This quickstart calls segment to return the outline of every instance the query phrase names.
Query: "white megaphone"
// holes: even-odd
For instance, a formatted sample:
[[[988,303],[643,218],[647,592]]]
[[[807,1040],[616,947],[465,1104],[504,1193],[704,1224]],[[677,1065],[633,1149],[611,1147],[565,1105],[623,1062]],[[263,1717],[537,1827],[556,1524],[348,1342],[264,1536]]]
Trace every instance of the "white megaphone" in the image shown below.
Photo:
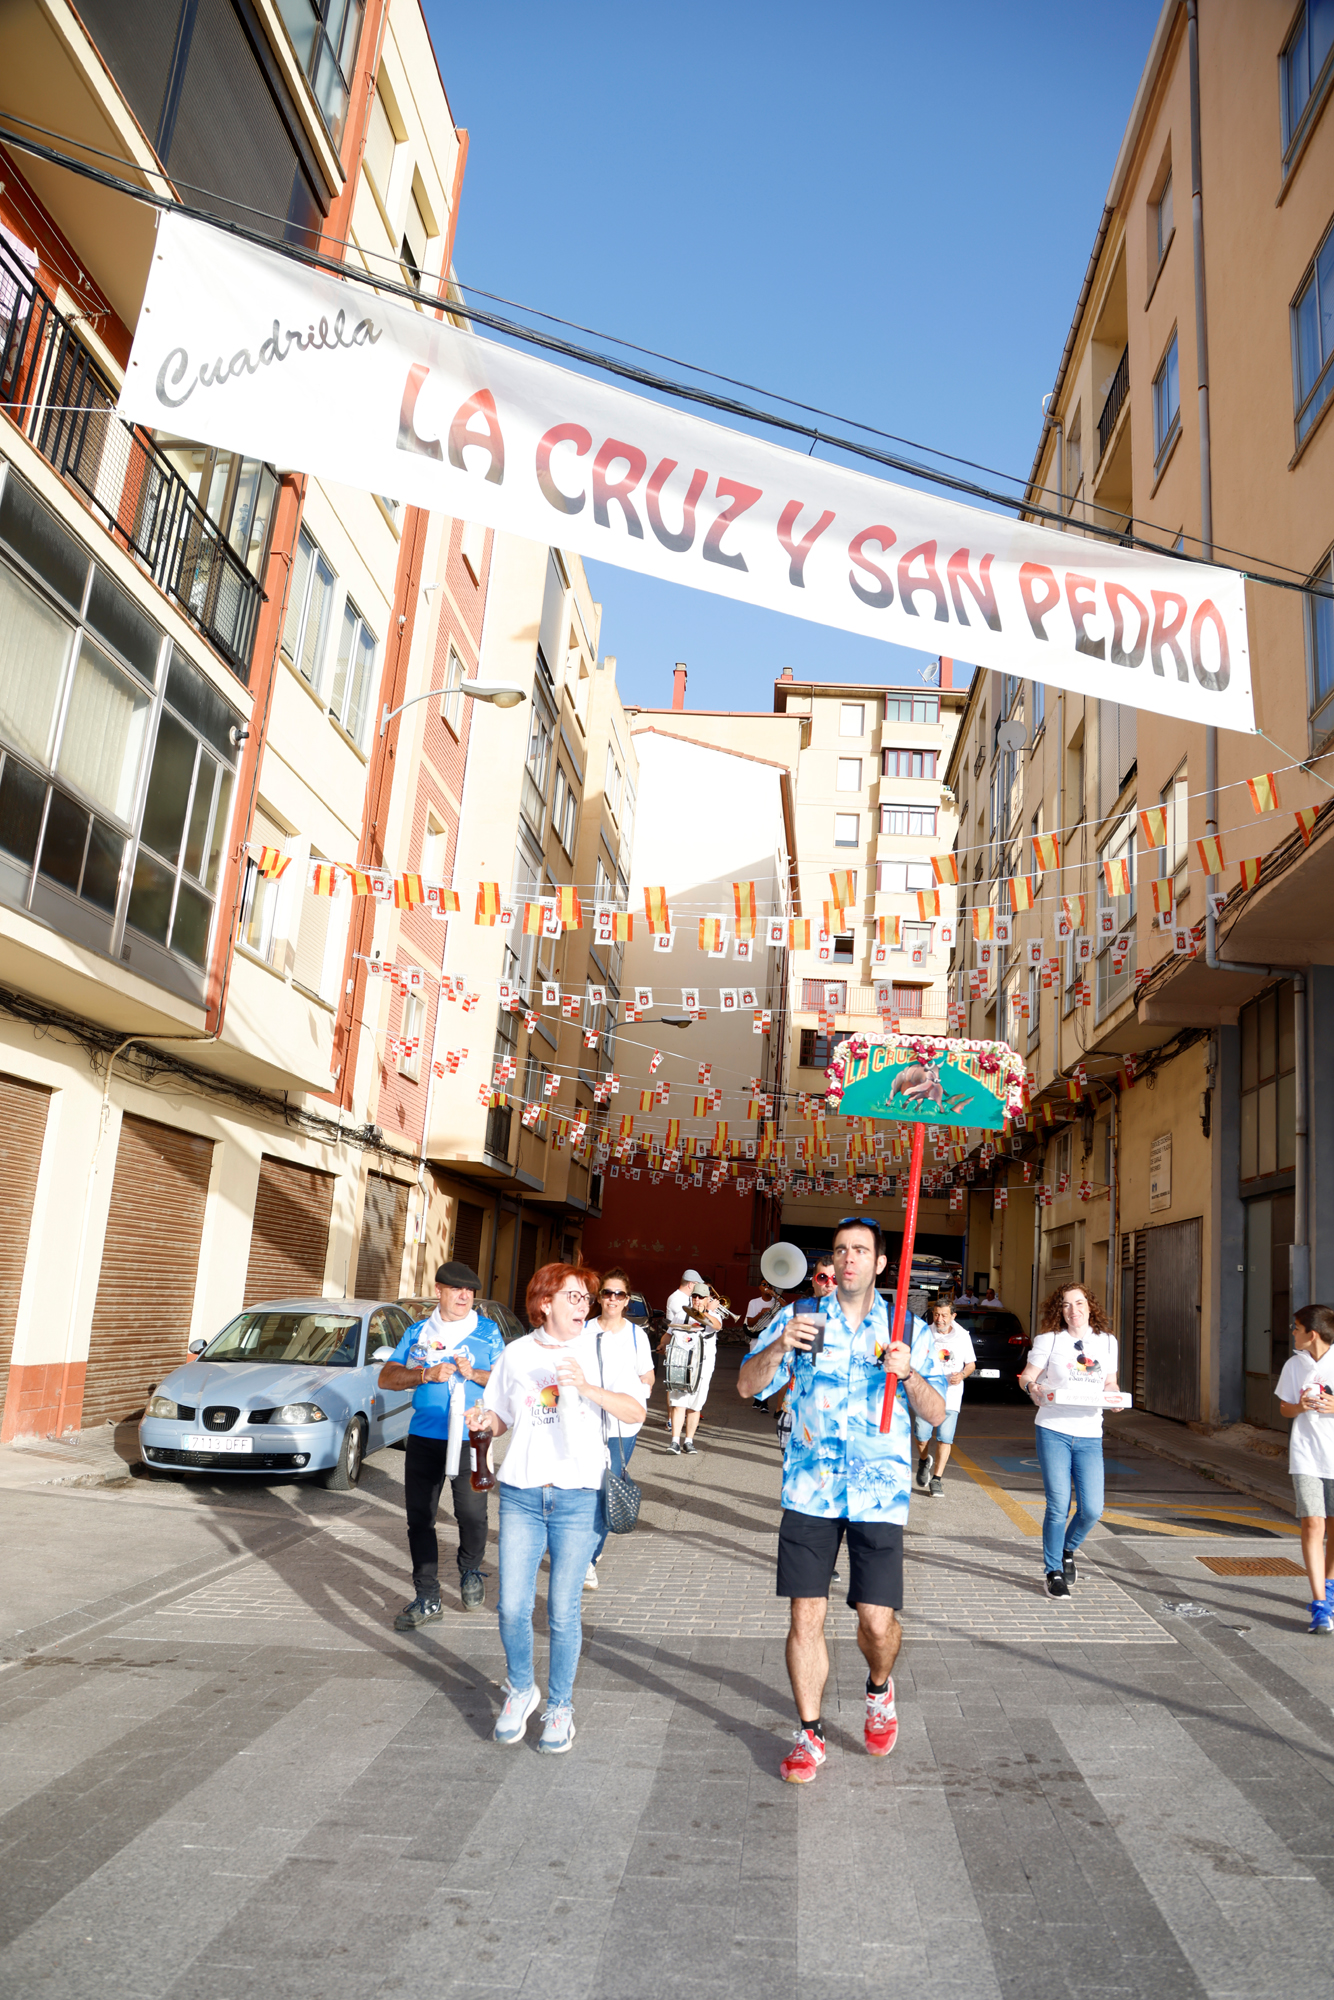
[[[760,1258],[760,1270],[765,1280],[778,1291],[791,1290],[800,1284],[806,1275],[808,1267],[806,1255],[799,1247],[785,1242],[777,1242],[767,1248]]]

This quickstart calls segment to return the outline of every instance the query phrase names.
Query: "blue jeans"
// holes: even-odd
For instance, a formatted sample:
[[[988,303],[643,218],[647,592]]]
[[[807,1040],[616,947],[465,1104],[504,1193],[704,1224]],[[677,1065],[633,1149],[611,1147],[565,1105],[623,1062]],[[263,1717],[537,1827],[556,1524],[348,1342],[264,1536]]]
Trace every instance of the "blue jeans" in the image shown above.
[[[597,1489],[519,1488],[500,1481],[499,1558],[499,1624],[511,1687],[522,1690],[535,1685],[533,1617],[537,1574],[543,1553],[549,1551],[548,1620],[550,1639],[548,1693],[551,1704],[569,1704],[582,1643],[581,1605],[583,1580],[597,1539]]]
[[[1102,1515],[1104,1500],[1104,1475],[1102,1437],[1073,1436],[1040,1424],[1035,1427],[1036,1448],[1046,1496],[1043,1536],[1044,1567],[1048,1571],[1061,1570],[1064,1552],[1076,1550]],[[1076,1504],[1076,1514],[1066,1530],[1073,1485]]]
[[[618,1474],[627,1467],[637,1441],[637,1433],[629,1437],[610,1441],[611,1470]],[[607,1542],[609,1531],[604,1521],[600,1493],[597,1521],[599,1537],[592,1559],[595,1564],[599,1560]]]

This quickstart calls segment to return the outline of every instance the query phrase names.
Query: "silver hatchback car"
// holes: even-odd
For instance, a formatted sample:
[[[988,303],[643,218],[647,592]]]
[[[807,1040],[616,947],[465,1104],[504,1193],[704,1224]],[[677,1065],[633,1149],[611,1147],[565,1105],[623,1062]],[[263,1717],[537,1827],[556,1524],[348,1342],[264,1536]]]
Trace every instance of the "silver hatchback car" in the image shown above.
[[[149,1467],[230,1474],[285,1473],[315,1477],[330,1489],[345,1490],[357,1484],[364,1456],[405,1437],[412,1417],[412,1390],[386,1391],[378,1387],[379,1368],[414,1320],[394,1301],[289,1299],[257,1304],[240,1314],[210,1342],[191,1343],[193,1357],[156,1385],[139,1426],[140,1450]]]

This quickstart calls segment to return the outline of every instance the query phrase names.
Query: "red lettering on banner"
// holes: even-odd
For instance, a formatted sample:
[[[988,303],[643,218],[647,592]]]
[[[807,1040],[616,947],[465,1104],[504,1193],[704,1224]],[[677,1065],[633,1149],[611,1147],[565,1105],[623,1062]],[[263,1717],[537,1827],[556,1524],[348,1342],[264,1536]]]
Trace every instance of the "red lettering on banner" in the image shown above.
[[[1137,668],[1142,663],[1147,645],[1150,621],[1147,608],[1135,594],[1123,585],[1109,579],[1104,582],[1104,591],[1113,620],[1110,660],[1113,665]],[[1138,619],[1137,637],[1133,648],[1127,653],[1124,642],[1125,636],[1122,603],[1123,599],[1133,605]]]
[[[794,542],[794,532],[804,504],[796,500],[786,503],[779,521],[777,531],[781,543],[789,557],[789,583],[795,587],[804,588],[804,568],[806,560],[817,539],[836,519],[834,510],[825,510],[816,523],[800,542]]]
[[[556,485],[550,470],[550,459],[555,448],[562,443],[573,443],[577,457],[585,456],[592,446],[591,434],[579,424],[567,423],[555,426],[548,430],[538,442],[535,456],[536,474],[542,494],[554,508],[568,515],[578,514],[585,505],[585,494],[566,495]]]
[[[609,527],[608,504],[614,500],[624,512],[627,531],[634,538],[643,540],[643,527],[629,497],[648,469],[646,455],[638,448],[609,437],[600,448],[594,462],[592,480],[594,518],[599,526]],[[623,460],[628,470],[619,478],[610,481],[607,476],[611,467]]]
[[[1101,660],[1106,656],[1105,640],[1091,638],[1086,630],[1088,618],[1097,612],[1096,579],[1074,572],[1067,572],[1065,580],[1066,596],[1076,634],[1076,650],[1089,657]]]
[[[866,546],[873,544],[884,553],[895,545],[897,537],[893,530],[883,525],[875,525],[861,531],[849,542],[848,553],[853,563],[875,577],[878,588],[871,590],[861,583],[853,571],[849,571],[849,583],[855,595],[870,608],[880,609],[889,607],[894,601],[893,587],[888,573],[865,554]]]
[[[1176,637],[1184,626],[1188,609],[1186,599],[1175,592],[1151,591],[1150,595],[1154,610],[1154,621],[1151,645],[1151,662],[1153,670],[1158,676],[1164,676],[1162,656],[1164,648],[1169,649],[1175,662],[1179,681],[1189,681],[1189,674],[1186,659]],[[1175,610],[1176,616],[1169,621],[1169,606]]]
[[[428,365],[418,363],[411,366],[407,374],[401,406],[396,448],[411,453],[439,460],[444,456],[439,440],[427,440],[420,437],[415,428],[415,410],[421,389],[429,372]]]
[[[994,555],[989,553],[982,556],[979,565],[979,580],[975,582],[968,567],[970,552],[967,548],[956,551],[950,558],[947,569],[949,585],[958,621],[965,626],[970,625],[962,600],[962,586],[969,590],[991,631],[1001,631],[1001,622],[991,576]]]
[[[934,622],[950,622],[945,590],[936,567],[937,542],[932,540],[917,546],[903,555],[898,564],[898,585],[902,609],[909,615],[918,616],[913,598],[915,593],[925,590],[932,592],[935,604]],[[911,576],[911,566],[920,559],[927,574],[920,577]]]
[[[468,471],[463,458],[463,450],[470,446],[486,451],[490,461],[485,477],[488,483],[502,484],[504,475],[505,448],[493,395],[488,389],[479,389],[463,403],[455,414],[448,433],[448,455],[450,464],[462,471]],[[474,434],[471,427],[479,418],[485,428],[485,437]]]
[[[737,520],[763,497],[763,490],[744,483],[719,477],[717,482],[716,498],[730,497],[733,504],[718,515],[705,540],[702,551],[703,559],[742,571],[749,570],[744,556],[739,553],[727,554],[721,548],[722,537],[727,527]]]
[[[1191,648],[1192,664],[1196,677],[1206,689],[1216,692],[1225,690],[1230,680],[1230,651],[1225,622],[1212,600],[1206,599],[1201,604],[1195,614],[1191,627]],[[1219,663],[1216,671],[1204,668],[1201,644],[1202,629],[1206,618],[1212,622],[1217,633],[1219,646]]]
[[[1042,627],[1042,620],[1059,604],[1061,593],[1054,572],[1045,565],[1025,561],[1019,568],[1019,586],[1034,638],[1047,642],[1048,636]],[[1038,600],[1037,587],[1040,582],[1049,594]]]
[[[699,467],[694,471],[683,505],[683,527],[679,533],[669,530],[663,522],[659,502],[662,487],[677,468],[678,461],[664,457],[655,470],[646,488],[646,506],[651,527],[657,540],[672,552],[686,552],[694,540],[696,508],[707,484],[708,472]]]

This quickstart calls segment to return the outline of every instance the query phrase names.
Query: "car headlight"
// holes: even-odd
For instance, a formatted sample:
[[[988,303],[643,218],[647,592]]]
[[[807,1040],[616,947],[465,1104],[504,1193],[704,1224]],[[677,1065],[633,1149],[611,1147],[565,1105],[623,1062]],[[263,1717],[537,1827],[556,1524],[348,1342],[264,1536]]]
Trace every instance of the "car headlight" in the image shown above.
[[[178,1405],[174,1398],[155,1393],[150,1399],[145,1413],[149,1418],[172,1421],[178,1418]]]
[[[282,1424],[297,1425],[324,1422],[328,1420],[326,1414],[318,1404],[308,1402],[287,1404],[278,1409],[271,1420]]]

